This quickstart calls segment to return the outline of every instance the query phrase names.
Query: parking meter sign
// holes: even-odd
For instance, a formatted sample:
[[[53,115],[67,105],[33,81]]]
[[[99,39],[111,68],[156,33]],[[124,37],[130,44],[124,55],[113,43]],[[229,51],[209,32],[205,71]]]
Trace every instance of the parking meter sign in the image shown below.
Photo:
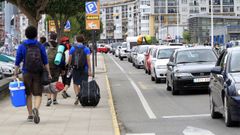
[[[93,1],[89,2],[86,2],[85,8],[86,14],[98,14],[98,9],[97,2]]]

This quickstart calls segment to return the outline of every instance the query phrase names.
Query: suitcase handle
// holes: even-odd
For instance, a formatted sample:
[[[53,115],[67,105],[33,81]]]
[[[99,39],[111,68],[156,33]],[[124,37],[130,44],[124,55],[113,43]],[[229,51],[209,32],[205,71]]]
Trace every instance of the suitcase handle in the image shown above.
[[[20,82],[19,78],[16,78],[14,81],[18,83],[18,88],[20,88]]]

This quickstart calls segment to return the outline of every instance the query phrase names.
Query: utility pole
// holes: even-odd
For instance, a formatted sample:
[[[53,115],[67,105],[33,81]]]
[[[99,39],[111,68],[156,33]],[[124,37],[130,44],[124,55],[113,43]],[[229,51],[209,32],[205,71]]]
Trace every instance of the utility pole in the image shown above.
[[[213,33],[213,29],[214,31],[213,26],[213,0],[211,0],[211,46],[214,47],[214,40],[213,37],[214,39]]]

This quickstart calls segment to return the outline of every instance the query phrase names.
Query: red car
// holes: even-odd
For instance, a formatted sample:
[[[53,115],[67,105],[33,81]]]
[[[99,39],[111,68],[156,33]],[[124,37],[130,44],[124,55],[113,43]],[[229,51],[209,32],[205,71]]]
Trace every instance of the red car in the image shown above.
[[[110,48],[105,47],[105,45],[101,45],[103,44],[99,45],[98,44],[97,51],[97,52],[104,53],[108,53],[109,49]]]
[[[150,46],[147,51],[145,55],[144,65],[145,73],[146,73],[150,75],[151,73],[151,54],[154,49],[155,46]]]

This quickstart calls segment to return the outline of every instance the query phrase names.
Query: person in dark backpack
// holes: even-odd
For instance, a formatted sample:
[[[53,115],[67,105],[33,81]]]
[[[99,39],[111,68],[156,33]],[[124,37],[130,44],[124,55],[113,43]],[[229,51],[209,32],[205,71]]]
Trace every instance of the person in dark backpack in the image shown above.
[[[57,52],[58,43],[56,42],[57,36],[57,34],[55,33],[51,33],[50,35],[50,39],[48,43],[49,44],[48,53],[47,51],[48,57],[49,65],[52,77],[51,83],[58,82],[60,74],[62,69],[65,65],[65,60],[63,60],[64,62],[63,61],[60,65],[56,65],[54,62]],[[55,94],[47,94],[48,98],[46,106],[50,106],[53,102],[54,105],[58,104],[57,99],[57,93]],[[53,96],[53,101],[52,99]]]
[[[39,111],[38,111],[40,107],[42,99],[42,95],[43,87],[41,81],[42,76],[44,68],[48,71],[49,79],[51,79],[52,78],[50,72],[48,61],[48,59],[45,48],[43,45],[36,40],[37,36],[37,30],[34,26],[30,26],[25,30],[25,34],[28,39],[23,42],[18,48],[16,56],[15,69],[15,78],[18,78],[18,73],[21,61],[22,63],[23,61],[23,66],[22,70],[24,83],[26,88],[27,101],[28,117],[28,121],[32,121],[32,120],[37,124],[40,122]],[[34,97],[34,103],[32,103],[32,94]]]
[[[84,81],[88,81],[88,76],[91,76],[92,74],[91,70],[90,53],[90,49],[87,47],[83,45],[84,40],[84,36],[82,35],[78,35],[77,37],[76,35],[77,44],[74,45],[76,46],[72,46],[69,53],[69,58],[68,63],[69,61],[71,66],[72,64],[73,68],[73,73],[72,71],[74,86],[74,90],[76,95],[76,99],[74,103],[76,105],[78,105],[79,101],[77,95],[79,94],[82,82]]]

